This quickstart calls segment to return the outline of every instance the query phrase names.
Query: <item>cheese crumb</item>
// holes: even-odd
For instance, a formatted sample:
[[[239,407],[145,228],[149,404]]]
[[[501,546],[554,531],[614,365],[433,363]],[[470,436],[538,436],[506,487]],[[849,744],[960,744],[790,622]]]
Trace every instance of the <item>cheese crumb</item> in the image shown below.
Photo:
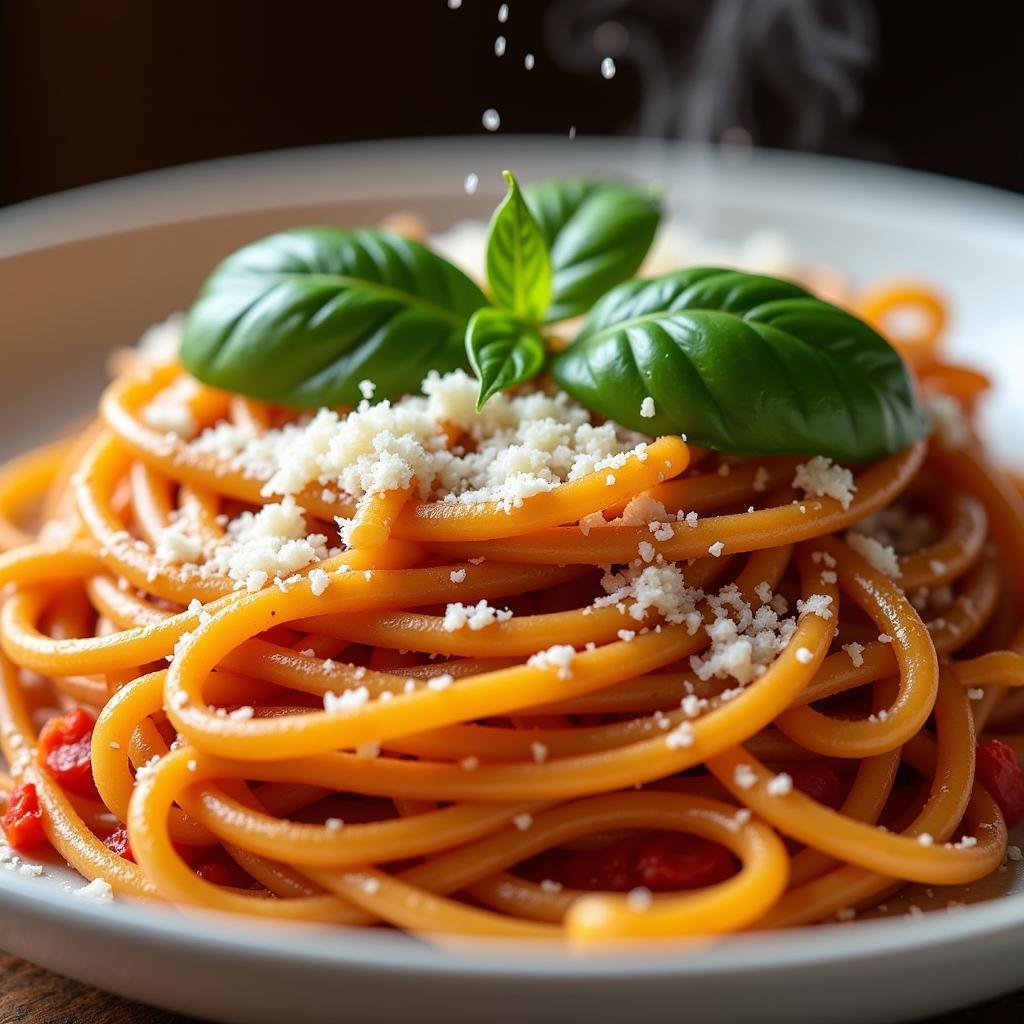
[[[948,450],[962,449],[967,446],[971,438],[969,423],[963,407],[959,400],[948,394],[937,393],[926,396],[924,403],[926,411],[930,418],[941,445]]]
[[[553,645],[547,649],[539,652],[530,657],[526,663],[530,666],[544,669],[553,667],[557,669],[557,674],[560,679],[570,679],[572,675],[571,666],[572,662],[576,655],[576,650],[570,645]]]
[[[790,775],[783,772],[775,775],[766,785],[766,791],[769,795],[776,796],[784,796],[790,794],[793,789],[793,781]]]
[[[364,686],[347,689],[340,694],[336,694],[331,691],[326,691],[323,696],[323,709],[328,712],[347,711],[365,706],[370,701],[370,694],[368,688]]]
[[[479,631],[493,624],[507,621],[513,617],[513,612],[508,609],[496,609],[490,606],[486,600],[482,599],[475,605],[468,605],[456,602],[447,605],[442,624],[442,628],[447,632],[454,632],[467,627],[472,631]]]
[[[694,729],[691,723],[687,722],[683,722],[666,735],[666,745],[669,749],[673,750],[690,748],[694,745],[695,737]]]
[[[629,891],[626,900],[629,910],[635,913],[641,913],[647,911],[653,905],[653,896],[651,890],[645,887],[636,887]]]
[[[74,896],[93,902],[105,903],[113,901],[113,890],[110,884],[98,876],[85,885],[73,891]]]
[[[810,664],[814,659],[814,652],[810,649],[802,646],[797,648],[795,655],[796,660],[802,664]]]
[[[757,776],[750,764],[737,764],[734,770],[733,777],[734,783],[740,788],[746,790],[751,788],[757,783]]]
[[[896,551],[890,546],[883,544],[873,537],[858,532],[848,532],[845,537],[846,543],[877,570],[892,579],[899,579],[902,573]]]
[[[467,575],[467,571],[464,567],[450,571],[450,581],[456,584],[460,584],[465,581]]]
[[[844,510],[849,509],[857,489],[852,472],[845,467],[833,464],[831,459],[821,456],[817,456],[797,466],[792,486],[802,490],[810,497],[831,497],[838,501]]]
[[[526,831],[533,825],[533,818],[531,814],[523,812],[513,817],[512,822],[515,828],[520,831]]]
[[[724,549],[725,544],[721,541],[716,541],[708,547],[708,552],[711,556],[716,558],[720,557]]]
[[[321,597],[330,585],[330,578],[328,573],[320,567],[315,567],[308,575],[311,590],[314,596]]]
[[[547,760],[548,754],[548,748],[541,742],[535,741],[530,744],[532,760],[538,764],[542,764]]]
[[[202,554],[202,546],[199,541],[186,535],[174,526],[169,526],[162,529],[157,539],[155,554],[158,561],[165,564],[182,564],[195,563]]]
[[[648,396],[643,399],[640,408],[640,415],[644,418],[653,418],[656,414],[655,402],[654,402],[653,398]]]
[[[929,832],[922,832],[917,837],[917,841],[921,846],[930,847],[934,845],[934,838]]]
[[[842,649],[850,657],[853,667],[858,668],[864,665],[864,661],[863,652],[865,648],[862,644],[855,642],[842,645]]]
[[[805,600],[797,599],[797,610],[800,617],[809,614],[814,614],[826,620],[831,619],[833,614],[830,608],[832,597],[828,595],[812,594]]]

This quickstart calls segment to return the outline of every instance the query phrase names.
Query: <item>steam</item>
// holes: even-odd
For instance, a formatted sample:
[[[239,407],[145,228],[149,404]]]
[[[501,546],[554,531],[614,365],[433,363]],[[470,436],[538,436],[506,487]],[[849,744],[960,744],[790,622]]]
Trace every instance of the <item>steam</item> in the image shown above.
[[[766,141],[803,149],[820,148],[828,138],[858,113],[861,103],[861,78],[871,64],[875,47],[875,16],[868,0],[557,0],[544,19],[548,49],[565,68],[592,74],[605,56],[634,67],[643,84],[643,101],[633,127],[648,136],[746,144]]]

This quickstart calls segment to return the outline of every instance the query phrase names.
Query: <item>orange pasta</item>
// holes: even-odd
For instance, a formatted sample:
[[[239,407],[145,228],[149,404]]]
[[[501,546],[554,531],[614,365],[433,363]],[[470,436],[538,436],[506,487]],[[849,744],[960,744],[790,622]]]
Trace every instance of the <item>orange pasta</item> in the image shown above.
[[[0,473],[0,645],[0,706],[10,842],[49,842],[77,870],[123,897],[353,927],[381,924],[432,937],[554,938],[577,944],[699,936],[815,923],[870,910],[904,883],[966,884],[997,870],[1007,851],[1007,817],[1024,812],[1024,778],[995,772],[989,727],[1023,751],[1024,508],[1019,490],[986,461],[966,419],[958,441],[937,434],[881,461],[835,471],[822,490],[800,482],[801,457],[732,458],[689,447],[683,437],[639,438],[536,391],[557,440],[492,442],[522,407],[505,398],[493,422],[439,413],[411,473],[390,473],[390,462],[343,433],[296,448],[304,430],[342,431],[373,404],[315,420],[201,385],[174,363],[133,365],[111,385],[82,444],[54,444],[16,460]],[[908,306],[924,321],[902,344],[925,389],[971,409],[986,381],[941,359],[944,306],[930,290],[912,283],[869,293],[857,305],[883,331]],[[151,411],[170,402],[190,431],[164,430]]]

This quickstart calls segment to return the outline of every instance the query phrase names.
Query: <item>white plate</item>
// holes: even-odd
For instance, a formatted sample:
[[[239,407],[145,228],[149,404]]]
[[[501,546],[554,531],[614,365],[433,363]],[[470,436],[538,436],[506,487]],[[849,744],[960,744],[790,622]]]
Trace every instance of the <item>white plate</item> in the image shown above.
[[[147,324],[188,303],[212,262],[243,241],[297,222],[369,223],[398,206],[419,210],[437,230],[461,218],[486,216],[499,190],[498,169],[511,165],[522,178],[582,172],[623,173],[665,181],[670,206],[710,236],[735,240],[765,226],[783,231],[803,257],[845,266],[861,282],[891,275],[920,276],[940,284],[953,306],[953,350],[996,375],[1002,390],[986,411],[986,432],[1002,455],[1024,466],[1018,439],[1024,429],[1018,374],[1024,372],[1024,316],[1018,304],[1024,273],[1024,200],[980,187],[868,165],[767,152],[724,161],[699,148],[626,142],[501,138],[383,143],[288,152],[192,166],[82,189],[0,212],[0,342],[5,358],[0,408],[0,454],[19,451],[95,403],[107,350],[133,341]],[[954,912],[739,937],[714,945],[588,959],[544,947],[475,946],[445,953],[393,934],[278,926],[127,904],[95,907],[66,893],[67,875],[51,867],[40,880],[0,871],[0,947],[83,981],[177,1011],[229,1022],[423,1021],[622,1020],[809,1022],[901,1021],[996,995],[1024,982],[1024,880],[1009,870],[957,897],[984,901]],[[484,183],[476,196],[464,196],[461,183],[470,170]],[[938,890],[932,901],[942,907],[952,894]]]

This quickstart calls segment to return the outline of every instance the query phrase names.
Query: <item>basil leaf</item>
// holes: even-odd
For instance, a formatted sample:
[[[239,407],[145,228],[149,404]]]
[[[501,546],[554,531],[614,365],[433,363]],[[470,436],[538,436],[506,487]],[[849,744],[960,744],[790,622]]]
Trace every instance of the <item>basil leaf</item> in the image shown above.
[[[525,187],[524,196],[538,223],[549,248],[554,275],[552,304],[545,317],[548,323],[583,313],[611,288],[633,276],[640,266],[654,238],[661,217],[658,199],[647,192],[620,183],[576,178],[543,182]]]
[[[278,233],[246,246],[224,260],[207,279],[188,317],[182,347],[182,362],[195,377],[215,387],[292,407],[349,404],[359,401],[358,382],[368,378],[376,384],[378,397],[417,391],[429,370],[443,372],[465,365],[464,333],[468,319],[486,300],[479,288],[458,269],[420,244],[383,231],[309,227]]]
[[[546,353],[544,342],[536,329],[504,311],[486,307],[477,311],[470,320],[466,335],[466,349],[470,365],[480,382],[477,404],[478,411],[495,393],[533,378],[543,369]]]
[[[497,305],[510,310],[523,319],[534,322],[540,321],[548,307],[551,295],[552,271],[546,242],[523,197],[516,181],[510,172],[504,171],[508,185],[508,193],[491,218],[487,242],[486,261],[488,281]]]
[[[559,385],[591,409],[645,434],[684,433],[695,444],[741,454],[818,454],[851,461],[872,460],[901,450],[926,433],[926,421],[917,403],[908,372],[896,351],[867,324],[786,281],[715,268],[694,268],[651,280],[630,282],[612,291],[594,308],[577,339],[553,360],[552,371]],[[654,399],[654,417],[644,418],[640,412],[644,398]]]

